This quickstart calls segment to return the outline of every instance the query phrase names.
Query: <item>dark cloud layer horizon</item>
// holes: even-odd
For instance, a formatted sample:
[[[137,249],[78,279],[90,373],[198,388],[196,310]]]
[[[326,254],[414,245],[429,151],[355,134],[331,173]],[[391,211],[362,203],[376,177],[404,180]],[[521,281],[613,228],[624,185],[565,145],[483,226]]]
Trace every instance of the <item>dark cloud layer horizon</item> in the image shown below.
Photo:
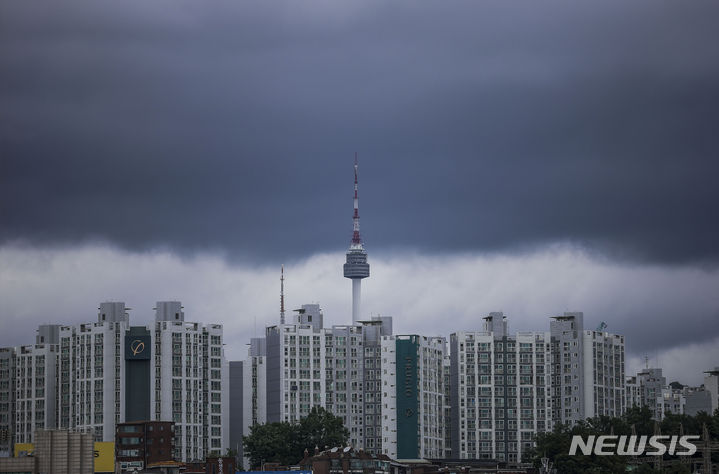
[[[269,2],[124,2],[120,4],[68,1],[57,5],[6,0],[0,9],[0,243],[23,241],[33,245],[61,245],[100,240],[133,250],[167,246],[181,253],[214,250],[256,261],[280,261],[343,248],[350,238],[352,160],[355,150],[360,154],[360,201],[364,237],[373,251],[414,248],[431,253],[516,251],[557,242],[571,242],[616,260],[646,264],[716,265],[719,261],[718,185],[719,124],[719,3],[598,2],[591,4],[551,2],[538,6],[503,2],[401,3]]]

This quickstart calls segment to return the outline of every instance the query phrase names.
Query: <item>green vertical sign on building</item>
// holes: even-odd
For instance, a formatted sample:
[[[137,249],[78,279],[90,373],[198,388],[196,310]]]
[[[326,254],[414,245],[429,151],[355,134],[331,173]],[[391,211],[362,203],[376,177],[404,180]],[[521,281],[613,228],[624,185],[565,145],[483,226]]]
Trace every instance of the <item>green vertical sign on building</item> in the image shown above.
[[[396,339],[396,396],[397,418],[397,459],[417,459],[419,455],[418,414],[419,407],[418,396],[418,343],[417,336],[409,336],[408,339]]]
[[[150,366],[152,350],[152,341],[150,331],[145,327],[133,325],[125,335],[125,422],[150,420],[150,391],[151,387],[150,376]]]

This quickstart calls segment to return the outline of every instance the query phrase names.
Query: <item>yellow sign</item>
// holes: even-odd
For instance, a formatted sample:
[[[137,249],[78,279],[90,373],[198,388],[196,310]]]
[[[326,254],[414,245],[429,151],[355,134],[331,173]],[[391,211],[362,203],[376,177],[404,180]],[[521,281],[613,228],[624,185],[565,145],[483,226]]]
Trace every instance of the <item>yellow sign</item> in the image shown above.
[[[34,444],[30,443],[16,443],[14,446],[14,457],[25,456],[34,453]]]
[[[130,348],[133,354],[133,356],[137,356],[138,354],[143,352],[145,348],[145,346],[144,342],[138,339],[131,342]]]
[[[115,442],[94,442],[94,473],[113,473],[115,470]],[[34,444],[30,443],[16,443],[14,446],[14,456],[17,457],[24,456],[33,453],[34,449]]]
[[[98,473],[103,472],[107,472],[111,473],[115,471],[115,442],[94,442],[94,472]]]

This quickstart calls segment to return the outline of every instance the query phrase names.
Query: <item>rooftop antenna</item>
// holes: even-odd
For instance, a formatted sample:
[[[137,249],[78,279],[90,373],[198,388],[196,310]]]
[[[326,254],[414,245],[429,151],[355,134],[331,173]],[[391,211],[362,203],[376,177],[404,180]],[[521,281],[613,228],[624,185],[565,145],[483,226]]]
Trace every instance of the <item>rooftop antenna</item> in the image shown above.
[[[284,265],[282,265],[281,270],[281,279],[280,277],[281,284],[280,307],[280,322],[281,324],[285,324],[285,317],[284,294]]]
[[[649,362],[648,355],[645,355],[645,368],[648,369],[649,367]]]
[[[358,201],[358,163],[357,152],[355,152],[354,167],[354,201],[353,224],[353,232],[352,245],[355,246],[361,247],[360,226],[359,220]]]

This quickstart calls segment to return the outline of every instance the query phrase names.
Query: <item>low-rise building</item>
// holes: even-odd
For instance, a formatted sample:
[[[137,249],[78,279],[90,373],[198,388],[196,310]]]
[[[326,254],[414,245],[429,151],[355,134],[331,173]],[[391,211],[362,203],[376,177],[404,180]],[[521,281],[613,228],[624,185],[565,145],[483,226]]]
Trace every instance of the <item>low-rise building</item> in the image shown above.
[[[35,441],[31,446],[33,451],[21,457],[9,458],[0,458],[0,473],[21,473],[36,474],[41,473],[64,474],[95,474],[95,455],[93,443],[93,435],[89,433],[74,432],[66,430],[46,430],[42,429],[34,432],[32,437]]]
[[[115,458],[122,471],[137,469],[142,469],[153,463],[160,463],[174,460],[175,422],[151,421],[119,423],[116,428],[116,454]]]
[[[706,390],[702,387],[684,387],[683,392],[685,399],[684,415],[695,416],[700,412],[704,412],[708,414],[712,414],[711,393]]]
[[[353,473],[396,474],[399,470],[400,465],[385,454],[376,454],[348,447],[335,447],[321,452],[317,448],[312,455],[306,450],[304,458],[298,463],[301,470],[315,474],[349,474]]]
[[[719,367],[715,367],[714,369],[705,372],[704,386],[705,390],[709,392],[711,400],[711,415],[719,408]]]

